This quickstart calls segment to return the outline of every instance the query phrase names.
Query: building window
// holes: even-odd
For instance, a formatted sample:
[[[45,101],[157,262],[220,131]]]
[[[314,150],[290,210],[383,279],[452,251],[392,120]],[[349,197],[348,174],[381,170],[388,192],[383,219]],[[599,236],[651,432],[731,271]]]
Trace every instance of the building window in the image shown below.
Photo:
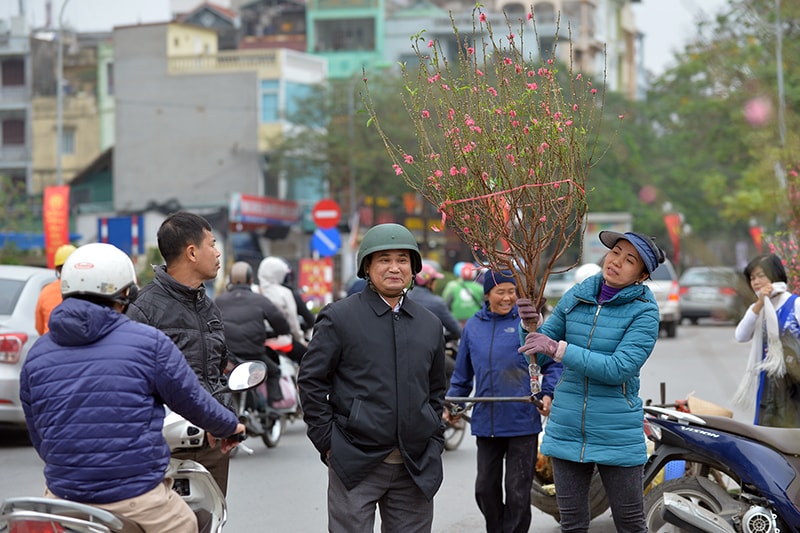
[[[534,19],[537,24],[555,24],[556,20],[556,11],[554,5],[549,2],[541,2],[534,5]]]
[[[2,71],[0,75],[2,76],[2,86],[6,87],[19,86],[25,86],[25,65],[23,59],[8,59],[2,62]]]
[[[261,123],[273,123],[278,121],[280,116],[279,101],[279,82],[276,80],[263,80],[261,83]]]
[[[62,131],[62,138],[61,151],[62,155],[71,155],[75,153],[75,141],[76,133],[74,127],[65,127]]]
[[[106,68],[107,86],[106,90],[108,96],[114,95],[114,62],[110,62],[106,64]]]
[[[6,146],[13,145],[25,145],[25,121],[21,119],[8,119],[3,121],[2,126],[2,144]]]
[[[307,104],[313,93],[312,87],[310,85],[288,82],[286,88],[286,117],[290,120],[302,111],[302,105]]]

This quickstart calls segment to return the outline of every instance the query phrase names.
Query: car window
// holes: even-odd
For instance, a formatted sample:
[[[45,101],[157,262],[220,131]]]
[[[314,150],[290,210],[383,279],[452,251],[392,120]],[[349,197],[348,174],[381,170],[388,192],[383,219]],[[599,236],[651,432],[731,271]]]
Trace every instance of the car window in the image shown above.
[[[695,269],[688,269],[681,278],[681,284],[703,285],[726,285],[735,286],[737,282],[737,276],[735,272],[726,269],[716,268],[718,269],[697,268]]]
[[[24,280],[20,280],[0,279],[0,315],[8,315],[12,314],[24,285]]]
[[[650,276],[652,280],[659,281],[672,281],[673,277],[666,263],[662,263],[657,269],[652,272]]]

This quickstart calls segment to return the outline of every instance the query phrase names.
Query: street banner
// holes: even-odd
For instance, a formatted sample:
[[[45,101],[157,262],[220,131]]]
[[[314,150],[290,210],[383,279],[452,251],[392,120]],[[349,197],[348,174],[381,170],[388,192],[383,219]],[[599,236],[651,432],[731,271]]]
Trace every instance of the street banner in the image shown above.
[[[299,262],[299,267],[298,285],[303,289],[304,299],[314,301],[314,305],[319,308],[332,301],[333,291],[333,261],[331,257],[325,257],[320,259],[301,259]]]
[[[70,190],[68,185],[45,186],[43,201],[43,222],[45,250],[48,268],[54,268],[54,258],[56,250],[62,245],[69,243],[69,200]]]

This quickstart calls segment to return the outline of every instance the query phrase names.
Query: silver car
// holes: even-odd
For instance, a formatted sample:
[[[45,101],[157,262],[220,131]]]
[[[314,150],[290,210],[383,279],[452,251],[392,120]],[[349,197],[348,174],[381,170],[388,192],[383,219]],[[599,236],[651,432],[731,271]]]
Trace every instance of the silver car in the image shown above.
[[[663,264],[659,265],[657,269],[653,271],[650,277],[645,283],[652,291],[656,299],[659,308],[660,320],[660,330],[665,332],[666,336],[671,338],[676,336],[677,332],[677,327],[681,320],[680,288],[677,274],[671,262],[667,259]]]
[[[752,290],[745,282],[744,276],[732,267],[714,266],[712,267],[692,267],[687,269],[680,278],[681,293],[681,316],[692,324],[697,324],[700,318],[710,318],[718,320],[737,321],[745,314],[750,303],[754,301]]]
[[[53,270],[44,268],[24,266],[0,265],[0,424],[25,425],[25,420],[19,397],[19,373],[30,348],[39,336],[35,328],[35,308],[42,287],[56,279]]]

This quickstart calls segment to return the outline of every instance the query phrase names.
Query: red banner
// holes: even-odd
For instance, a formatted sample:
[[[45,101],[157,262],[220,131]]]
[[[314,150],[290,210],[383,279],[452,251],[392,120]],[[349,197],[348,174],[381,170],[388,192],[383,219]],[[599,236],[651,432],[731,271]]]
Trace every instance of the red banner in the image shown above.
[[[331,257],[325,257],[318,260],[308,259],[301,259],[299,262],[299,273],[298,286],[301,288],[306,300],[313,300],[316,307],[320,307],[332,301],[333,283],[333,262]]]
[[[755,247],[759,254],[763,253],[762,230],[760,226],[751,226],[749,230],[752,239]]]
[[[69,243],[69,185],[47,186],[44,191],[43,210],[44,241],[48,268],[54,268],[54,256],[57,249],[62,245]]]
[[[679,263],[680,241],[680,234],[682,222],[682,218],[680,214],[676,213],[669,213],[664,215],[664,220],[668,233],[670,237],[674,252],[673,255],[673,263],[677,266]]]

